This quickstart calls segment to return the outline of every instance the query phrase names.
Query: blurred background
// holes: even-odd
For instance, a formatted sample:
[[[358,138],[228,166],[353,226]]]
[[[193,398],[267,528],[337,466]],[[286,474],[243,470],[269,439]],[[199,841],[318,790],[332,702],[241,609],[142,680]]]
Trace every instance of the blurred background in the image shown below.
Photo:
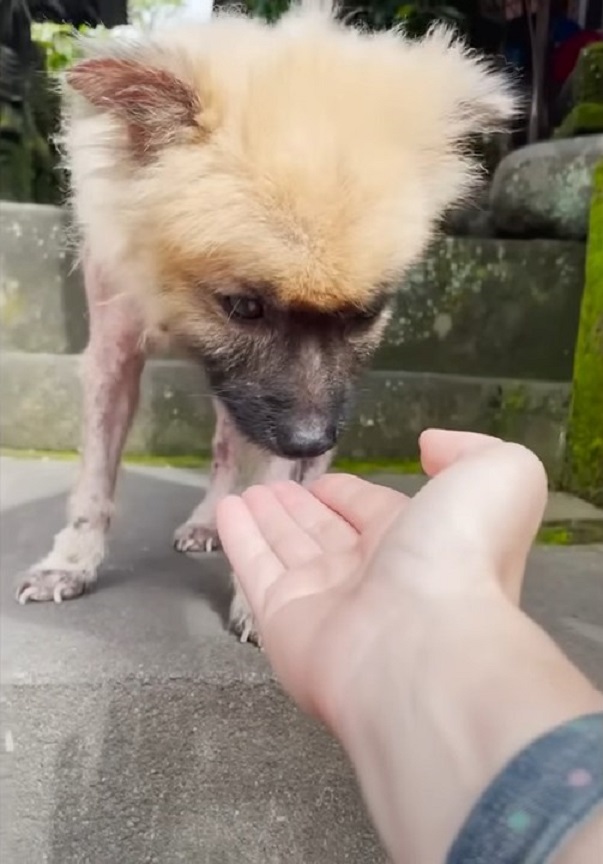
[[[490,171],[509,148],[559,134],[565,135],[603,130],[603,67],[602,54],[603,0],[449,0],[446,4],[427,0],[400,4],[397,0],[375,0],[362,4],[347,0],[342,4],[348,15],[377,29],[399,24],[412,36],[422,35],[434,21],[445,21],[464,34],[472,46],[491,55],[497,62],[512,65],[525,91],[529,106],[527,119],[508,141],[491,143],[486,154]],[[153,28],[169,20],[205,18],[211,13],[211,0],[0,0],[0,99],[2,115],[0,130],[1,199],[50,203],[61,200],[61,180],[51,139],[58,120],[58,105],[52,78],[74,59],[73,30],[86,31],[93,29],[108,31],[126,26]],[[288,5],[288,0],[247,0],[246,5],[253,14],[274,21]]]

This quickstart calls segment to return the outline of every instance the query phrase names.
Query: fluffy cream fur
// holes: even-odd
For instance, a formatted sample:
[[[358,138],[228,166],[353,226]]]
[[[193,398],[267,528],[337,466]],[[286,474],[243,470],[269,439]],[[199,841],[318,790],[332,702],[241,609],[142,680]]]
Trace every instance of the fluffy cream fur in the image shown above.
[[[326,310],[350,303],[362,305],[382,283],[397,277],[421,255],[442,212],[470,190],[477,173],[462,144],[468,137],[505,126],[516,106],[506,78],[490,69],[444,29],[436,29],[418,43],[396,32],[369,34],[337,22],[331,2],[301,0],[273,27],[232,12],[209,21],[134,41],[94,40],[89,56],[127,59],[147,69],[165,69],[190,89],[201,107],[194,124],[143,161],[134,154],[125,124],[110,102],[95,104],[73,92],[63,139],[71,177],[76,219],[90,253],[118,276],[119,290],[138,291],[150,323],[167,323],[181,315],[196,315],[205,287],[219,284],[265,286],[286,303],[304,303]]]

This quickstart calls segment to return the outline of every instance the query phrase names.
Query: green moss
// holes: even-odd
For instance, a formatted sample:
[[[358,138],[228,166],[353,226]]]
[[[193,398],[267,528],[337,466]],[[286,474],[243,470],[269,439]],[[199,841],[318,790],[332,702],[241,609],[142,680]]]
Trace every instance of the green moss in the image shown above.
[[[170,467],[205,470],[209,469],[211,460],[207,457],[192,455],[169,455],[163,456],[140,454],[126,454],[123,460],[127,463],[163,467]]]
[[[525,387],[521,386],[517,386],[509,389],[503,392],[503,398],[501,402],[501,407],[505,413],[516,414],[525,410],[527,403],[527,396]]]
[[[574,363],[573,389],[568,434],[567,460],[565,482],[569,489],[599,505],[603,505],[603,162],[595,170],[594,191],[590,216],[585,282]]]
[[[0,106],[0,200],[19,201],[26,201],[31,199],[32,187],[32,155],[30,146],[26,145],[26,130],[23,115],[10,105],[3,102]]]
[[[573,92],[576,103],[596,103],[603,104],[603,42],[595,42],[584,47],[580,53],[573,78]]]
[[[528,404],[528,394],[525,386],[519,384],[510,386],[504,385],[500,387],[497,403],[492,406],[492,434],[507,439],[516,438],[518,425],[525,414]]]
[[[0,274],[0,326],[9,327],[23,314],[23,299],[17,282],[8,280],[4,281]]]
[[[49,459],[61,461],[71,461],[77,458],[79,454],[74,451],[49,451],[43,450],[21,449],[2,447],[0,450],[0,456],[25,459]]]
[[[581,103],[575,106],[564,119],[560,125],[555,131],[553,137],[557,139],[574,137],[578,135],[589,134],[594,134],[599,132],[603,132],[603,104],[590,103]]]
[[[573,106],[571,110],[554,133],[554,138],[565,138],[585,134],[592,134],[603,131],[603,42],[597,42],[584,47],[581,51],[572,76],[572,98]]]
[[[416,460],[406,460],[390,461],[386,460],[374,461],[360,461],[341,457],[335,460],[333,467],[339,471],[363,475],[368,475],[382,473],[405,474],[415,474],[422,473],[420,462]],[[125,454],[124,463],[164,467],[189,468],[204,470],[209,469],[211,459],[192,455],[170,455],[162,456],[142,454]],[[7,448],[0,448],[0,455],[16,458],[31,459],[51,459],[63,461],[78,459],[79,455],[76,451],[58,451],[26,450]]]
[[[134,454],[126,453],[123,460],[127,464],[136,464],[149,466],[170,467],[205,470],[209,468],[211,462],[208,458],[191,455],[185,455],[159,456],[143,454]],[[14,458],[33,459],[51,459],[61,461],[71,461],[80,457],[76,451],[60,451],[26,450],[7,448],[0,448],[0,455]]]
[[[342,457],[336,459],[333,464],[334,469],[343,472],[367,476],[374,474],[384,473],[401,474],[418,474],[423,473],[420,462],[414,459],[398,460],[394,461],[390,460],[364,461]]]
[[[581,520],[546,524],[540,529],[536,542],[542,545],[555,545],[559,546],[597,544],[603,542],[603,520]]]
[[[571,542],[571,533],[566,527],[560,526],[554,526],[548,525],[542,527],[538,534],[537,543],[545,545],[569,545]]]

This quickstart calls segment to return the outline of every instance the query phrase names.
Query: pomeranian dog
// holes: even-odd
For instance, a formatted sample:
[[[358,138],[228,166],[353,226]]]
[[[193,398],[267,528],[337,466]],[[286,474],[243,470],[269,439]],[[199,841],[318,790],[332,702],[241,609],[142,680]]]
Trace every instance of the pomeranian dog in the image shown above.
[[[103,558],[121,452],[136,408],[145,357],[153,347],[173,340],[197,359],[212,390],[217,418],[210,488],[187,522],[175,532],[175,547],[181,551],[218,549],[214,510],[220,498],[249,484],[292,478],[307,484],[327,469],[346,415],[353,383],[381,339],[401,277],[422,253],[445,209],[467,194],[479,173],[466,142],[473,136],[505,128],[516,107],[507,78],[473,55],[445,29],[437,28],[416,42],[395,31],[368,33],[340,22],[331,1],[300,0],[273,26],[231,11],[209,22],[133,39],[91,39],[85,57],[66,74],[63,147],[69,172],[89,309],[89,343],[83,358],[84,415],[81,472],[70,500],[68,520],[48,555],[30,570],[17,591],[19,602],[72,599],[94,583]],[[235,584],[230,626],[244,641],[257,639],[247,606]]]

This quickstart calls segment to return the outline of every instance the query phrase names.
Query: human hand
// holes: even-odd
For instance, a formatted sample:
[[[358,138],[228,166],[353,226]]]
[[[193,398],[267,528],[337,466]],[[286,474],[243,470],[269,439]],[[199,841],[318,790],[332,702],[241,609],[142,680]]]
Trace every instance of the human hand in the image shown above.
[[[218,508],[218,527],[223,546],[254,612],[266,650],[280,680],[301,706],[335,728],[340,705],[362,669],[377,661],[380,641],[394,631],[409,665],[434,618],[461,617],[466,611],[479,615],[484,603],[518,602],[526,557],[541,520],[546,500],[546,477],[540,461],[527,449],[482,435],[430,430],[420,437],[423,470],[433,479],[413,498],[352,476],[332,474],[321,478],[308,490],[292,482],[248,489],[241,497],[227,497]]]

